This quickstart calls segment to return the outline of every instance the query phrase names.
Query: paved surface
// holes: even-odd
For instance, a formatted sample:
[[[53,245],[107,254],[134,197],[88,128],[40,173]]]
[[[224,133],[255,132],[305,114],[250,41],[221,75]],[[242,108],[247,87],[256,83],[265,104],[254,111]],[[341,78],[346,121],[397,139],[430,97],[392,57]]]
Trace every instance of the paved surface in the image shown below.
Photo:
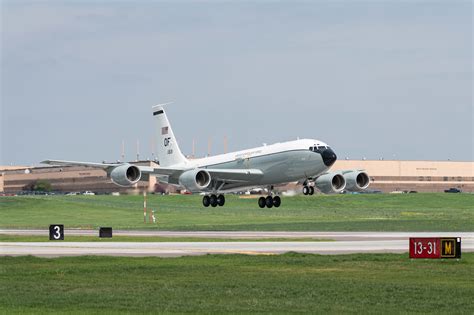
[[[0,255],[29,255],[49,257],[89,255],[138,256],[159,256],[163,257],[211,254],[229,254],[233,253],[252,254],[278,254],[293,251],[293,252],[327,254],[368,253],[402,253],[408,251],[408,237],[462,237],[462,252],[474,252],[474,232],[457,233],[453,232],[420,233],[390,232],[182,232],[160,231],[114,231],[114,235],[127,235],[177,237],[234,238],[314,238],[331,239],[336,241],[314,242],[190,242],[65,242],[61,241],[49,242],[0,242]],[[33,235],[43,235],[47,237],[49,231],[17,230],[0,230],[0,234]],[[89,235],[99,235],[96,230],[66,230],[65,235]]]

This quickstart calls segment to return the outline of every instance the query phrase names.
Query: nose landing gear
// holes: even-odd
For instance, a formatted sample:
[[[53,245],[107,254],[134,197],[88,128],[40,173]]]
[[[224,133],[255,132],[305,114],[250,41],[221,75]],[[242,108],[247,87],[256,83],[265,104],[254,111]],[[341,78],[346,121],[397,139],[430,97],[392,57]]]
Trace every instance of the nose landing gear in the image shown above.
[[[314,193],[314,187],[312,186],[304,185],[303,188],[303,194],[306,195],[313,195]]]
[[[303,188],[302,191],[304,195],[313,195],[315,191],[314,187],[314,183],[312,178],[309,178],[305,180],[303,184]]]

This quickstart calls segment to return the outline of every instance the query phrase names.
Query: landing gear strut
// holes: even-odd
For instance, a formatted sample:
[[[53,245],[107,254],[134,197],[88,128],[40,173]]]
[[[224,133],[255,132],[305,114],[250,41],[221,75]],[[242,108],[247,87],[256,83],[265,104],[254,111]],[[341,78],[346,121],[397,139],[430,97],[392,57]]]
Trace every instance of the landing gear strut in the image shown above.
[[[219,206],[224,206],[225,202],[225,198],[224,195],[221,194],[217,196],[214,194],[210,194],[212,195],[207,195],[203,196],[203,198],[202,202],[204,207],[208,207],[210,206],[214,207]]]

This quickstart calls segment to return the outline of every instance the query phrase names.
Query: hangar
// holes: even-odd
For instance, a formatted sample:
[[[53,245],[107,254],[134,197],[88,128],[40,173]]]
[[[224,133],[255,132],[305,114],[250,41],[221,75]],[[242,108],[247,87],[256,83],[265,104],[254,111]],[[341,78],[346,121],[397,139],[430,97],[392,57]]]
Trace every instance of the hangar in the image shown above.
[[[351,169],[363,169],[367,171],[371,180],[370,190],[379,190],[383,192],[402,191],[433,192],[440,192],[453,187],[458,188],[465,192],[474,192],[474,162],[436,161],[369,160],[338,160],[332,168],[333,171]],[[172,192],[176,191],[172,188],[158,184],[155,177],[144,178],[134,186],[129,188],[116,186],[107,177],[104,170],[85,167],[58,167],[42,166],[38,167],[10,166],[0,167],[0,192],[7,193],[18,193],[29,189],[39,180],[50,182],[53,191],[71,192],[90,191],[98,193],[120,192],[125,193],[138,193],[145,190],[162,192],[166,190]],[[150,161],[130,162],[137,165],[158,167],[157,163]]]

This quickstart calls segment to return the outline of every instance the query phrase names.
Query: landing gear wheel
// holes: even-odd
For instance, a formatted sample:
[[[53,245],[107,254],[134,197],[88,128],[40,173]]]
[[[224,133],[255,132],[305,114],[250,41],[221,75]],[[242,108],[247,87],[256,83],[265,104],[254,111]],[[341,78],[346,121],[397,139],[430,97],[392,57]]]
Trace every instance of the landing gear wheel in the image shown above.
[[[225,196],[221,194],[219,196],[218,194],[217,200],[217,204],[220,206],[224,206],[225,202]]]
[[[308,195],[310,191],[309,187],[307,186],[303,186],[303,193],[304,195]]]
[[[213,195],[210,196],[210,204],[212,207],[216,207],[218,204],[217,200],[217,196],[213,194]]]
[[[310,186],[309,187],[309,195],[313,195],[314,193],[314,187]]]
[[[266,205],[266,201],[265,197],[260,197],[258,200],[258,204],[260,208],[264,208]]]
[[[204,195],[206,196],[203,196],[203,198],[202,202],[204,207],[209,207],[210,203],[210,197],[208,195]]]
[[[267,208],[272,208],[273,206],[273,200],[272,196],[267,196],[265,199],[265,201]]]
[[[273,196],[273,206],[277,208],[281,205],[281,198],[279,196],[275,196],[274,198]]]

